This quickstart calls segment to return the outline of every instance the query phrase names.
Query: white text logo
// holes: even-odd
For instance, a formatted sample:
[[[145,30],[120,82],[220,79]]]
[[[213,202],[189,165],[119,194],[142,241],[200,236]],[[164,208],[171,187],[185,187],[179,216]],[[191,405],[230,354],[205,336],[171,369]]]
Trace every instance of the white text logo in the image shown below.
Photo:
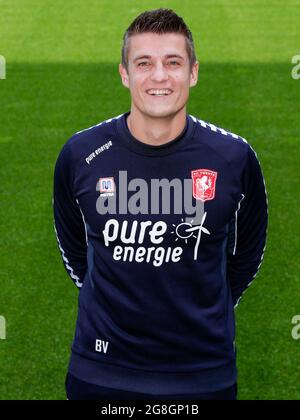
[[[95,349],[98,353],[99,352],[107,353],[108,344],[110,344],[106,341],[103,341],[99,339],[96,339]]]

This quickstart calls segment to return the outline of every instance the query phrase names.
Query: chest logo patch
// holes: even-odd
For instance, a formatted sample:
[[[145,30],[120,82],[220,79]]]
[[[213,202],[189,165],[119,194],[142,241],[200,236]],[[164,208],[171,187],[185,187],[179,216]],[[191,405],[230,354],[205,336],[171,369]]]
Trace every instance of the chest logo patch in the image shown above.
[[[214,199],[215,195],[216,182],[217,176],[217,172],[207,169],[198,169],[193,171],[192,169],[191,174],[193,182],[193,197],[198,200],[205,201]]]
[[[99,182],[100,186],[100,193],[114,193],[115,191],[114,177],[107,177],[105,178],[100,178]]]

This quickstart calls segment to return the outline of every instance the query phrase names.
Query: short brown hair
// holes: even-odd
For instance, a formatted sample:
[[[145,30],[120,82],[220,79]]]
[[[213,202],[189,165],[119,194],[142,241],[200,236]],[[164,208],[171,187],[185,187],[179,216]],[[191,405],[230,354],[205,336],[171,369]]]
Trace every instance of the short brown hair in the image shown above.
[[[190,69],[197,60],[196,58],[194,44],[192,34],[182,18],[175,13],[172,9],[160,8],[155,10],[146,11],[136,17],[127,29],[123,37],[123,42],[121,55],[122,57],[122,64],[128,72],[128,58],[129,38],[134,35],[149,32],[160,34],[169,33],[180,33],[184,35],[186,40],[186,46],[190,64]]]

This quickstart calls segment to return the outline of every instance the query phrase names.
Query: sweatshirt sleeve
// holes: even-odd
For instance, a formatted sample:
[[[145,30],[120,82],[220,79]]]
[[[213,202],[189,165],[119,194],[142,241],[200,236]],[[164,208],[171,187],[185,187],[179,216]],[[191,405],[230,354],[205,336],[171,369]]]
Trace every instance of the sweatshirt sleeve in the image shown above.
[[[54,228],[56,235],[58,245],[64,266],[67,272],[77,287],[81,288],[87,268],[87,240],[85,222],[78,202],[75,198],[73,189],[74,169],[74,162],[72,165],[70,148],[65,144],[60,153],[55,164],[53,188],[53,197],[52,201],[54,216]]]
[[[252,282],[258,271],[262,262],[266,244],[268,219],[268,207],[267,194],[263,174],[256,153],[248,143],[248,149],[245,167],[242,176],[242,193],[229,230],[229,238],[227,252],[227,277],[230,284],[234,306],[237,307],[244,291]]]

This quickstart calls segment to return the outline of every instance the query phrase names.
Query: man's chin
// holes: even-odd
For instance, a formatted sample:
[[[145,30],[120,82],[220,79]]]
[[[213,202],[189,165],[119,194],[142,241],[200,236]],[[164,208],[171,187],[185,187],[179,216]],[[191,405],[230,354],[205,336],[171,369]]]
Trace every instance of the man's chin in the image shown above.
[[[155,109],[146,109],[144,113],[145,113],[146,116],[153,118],[164,118],[171,117],[175,115],[177,111],[176,109],[172,109],[168,108],[162,109],[157,108]]]

